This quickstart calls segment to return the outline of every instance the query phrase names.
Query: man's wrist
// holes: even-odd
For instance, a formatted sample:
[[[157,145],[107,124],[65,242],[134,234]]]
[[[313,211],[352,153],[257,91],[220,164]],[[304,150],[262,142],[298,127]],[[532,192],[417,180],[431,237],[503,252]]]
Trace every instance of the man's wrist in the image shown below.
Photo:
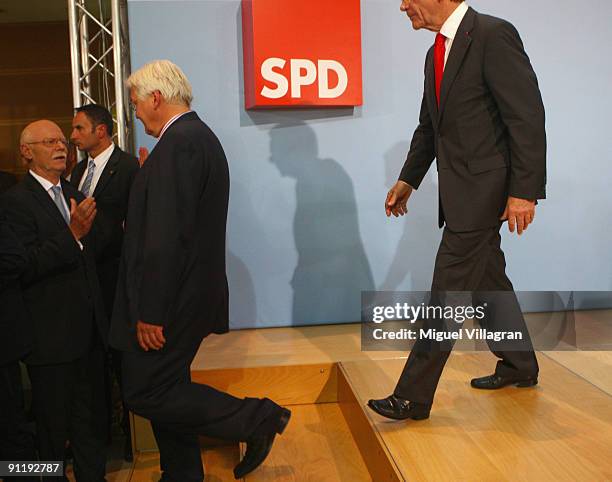
[[[73,237],[75,241],[78,245],[81,250],[85,249],[81,241],[79,240],[81,239],[77,234],[72,228],[73,227],[69,227],[70,230]]]
[[[72,227],[73,226],[69,226],[69,228],[75,240],[75,241],[79,242],[80,240],[80,238],[77,233]]]

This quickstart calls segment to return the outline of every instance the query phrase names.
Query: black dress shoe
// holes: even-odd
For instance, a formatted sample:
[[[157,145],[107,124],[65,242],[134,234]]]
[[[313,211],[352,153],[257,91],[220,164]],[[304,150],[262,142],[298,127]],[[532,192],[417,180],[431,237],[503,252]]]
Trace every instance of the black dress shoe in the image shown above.
[[[368,401],[368,406],[375,412],[384,417],[396,420],[403,420],[409,418],[415,420],[423,420],[429,418],[431,404],[424,404],[412,402],[402,398],[397,397],[392,394],[386,398],[377,400],[372,399]]]
[[[531,387],[537,385],[538,381],[537,377],[525,377],[521,378],[513,377],[505,377],[494,374],[485,377],[475,378],[471,380],[471,387],[479,389],[488,389],[490,390],[499,389],[509,385],[514,385],[521,388]]]
[[[241,479],[254,470],[263,462],[268,455],[272,447],[276,434],[282,434],[289,421],[291,414],[290,410],[282,407],[278,422],[274,430],[266,434],[253,437],[246,441],[247,445],[245,455],[242,460],[238,463],[234,469],[234,475],[236,479]]]

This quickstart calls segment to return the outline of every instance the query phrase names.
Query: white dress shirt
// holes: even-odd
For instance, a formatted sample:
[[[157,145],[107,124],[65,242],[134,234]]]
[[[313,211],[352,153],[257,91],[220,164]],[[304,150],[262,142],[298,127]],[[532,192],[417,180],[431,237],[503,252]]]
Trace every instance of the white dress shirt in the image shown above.
[[[103,151],[94,158],[93,159],[94,165],[95,163],[94,173],[89,193],[90,198],[95,190],[95,189],[103,171],[107,164],[113,152],[115,147],[114,143],[111,143],[110,146]],[[89,161],[93,158],[89,157],[80,162],[86,162],[85,170],[79,184],[78,189],[81,190],[86,179],[89,165]]]
[[[190,110],[176,115],[171,118],[164,126],[160,132],[158,139],[161,139],[162,136],[167,129],[177,120],[184,115],[188,114],[189,113],[194,111]]]
[[[61,182],[55,185],[46,179],[37,174],[31,170],[28,172],[40,183],[43,188],[48,194],[55,204],[55,197],[52,191],[52,187],[61,187]],[[61,201],[68,216],[69,221],[70,219],[70,209],[66,202],[65,198],[63,194],[63,189],[62,191]]]
[[[468,9],[466,2],[462,2],[448,18],[442,26],[439,32],[446,37],[445,44],[445,59],[444,66],[445,66],[455,37],[458,29]]]

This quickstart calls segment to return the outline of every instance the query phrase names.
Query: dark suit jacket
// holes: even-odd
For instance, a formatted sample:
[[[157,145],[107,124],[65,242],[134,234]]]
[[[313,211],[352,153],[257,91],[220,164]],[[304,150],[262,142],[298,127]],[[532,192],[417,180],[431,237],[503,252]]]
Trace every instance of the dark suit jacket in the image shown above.
[[[130,189],[135,176],[139,169],[139,165],[137,159],[116,146],[103,171],[93,193],[98,211],[97,224],[107,223],[104,229],[109,236],[103,246],[98,246],[97,267],[98,276],[108,317],[112,315],[112,309],[116,286],[124,232],[124,223],[126,215]],[[71,184],[77,189],[86,170],[87,162],[83,161],[76,165],[71,176]]]
[[[31,327],[23,300],[18,278],[25,269],[27,262],[26,252],[7,223],[0,217],[0,365],[18,360],[31,349]]]
[[[201,121],[194,111],[182,116],[166,130],[137,175],[131,190],[121,264],[110,335],[111,346],[126,351],[139,351],[134,328],[138,320],[163,326],[166,339],[165,349],[192,346],[211,332],[222,333],[228,331],[228,291],[225,268],[225,248],[226,224],[229,190],[229,177],[227,161],[221,145],[214,133]]]
[[[38,181],[29,174],[3,196],[0,204],[9,224],[26,251],[27,260],[21,278],[21,286],[26,307],[33,325],[33,349],[25,359],[28,364],[47,364],[64,363],[78,359],[90,350],[97,330],[98,338],[106,344],[108,324],[101,298],[95,267],[95,232],[81,240],[85,249],[80,249],[54,202]],[[62,180],[62,190],[69,206],[71,197],[80,203],[85,197],[66,181]]]
[[[442,82],[439,109],[436,101],[433,45],[426,55],[424,92],[419,121],[400,179],[417,189],[433,161],[437,157],[440,203],[439,227],[445,222],[449,229],[457,232],[478,230],[495,226],[504,210],[508,196],[534,200],[545,198],[546,168],[546,142],[544,109],[536,77],[517,31],[511,24],[503,20],[478,13],[469,8],[456,34],[446,65]]]
[[[6,172],[0,171],[0,194],[4,192],[14,185],[17,184],[17,180],[16,176],[10,173]]]

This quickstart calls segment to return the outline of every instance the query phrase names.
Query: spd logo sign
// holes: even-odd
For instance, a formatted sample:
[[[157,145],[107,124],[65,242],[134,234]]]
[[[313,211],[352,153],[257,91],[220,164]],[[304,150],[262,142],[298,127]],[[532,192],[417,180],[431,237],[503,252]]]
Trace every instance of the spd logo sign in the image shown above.
[[[360,0],[309,0],[305,2],[285,0],[242,0],[243,46],[245,102],[247,110],[251,108],[333,106],[353,106],[362,105]]]

